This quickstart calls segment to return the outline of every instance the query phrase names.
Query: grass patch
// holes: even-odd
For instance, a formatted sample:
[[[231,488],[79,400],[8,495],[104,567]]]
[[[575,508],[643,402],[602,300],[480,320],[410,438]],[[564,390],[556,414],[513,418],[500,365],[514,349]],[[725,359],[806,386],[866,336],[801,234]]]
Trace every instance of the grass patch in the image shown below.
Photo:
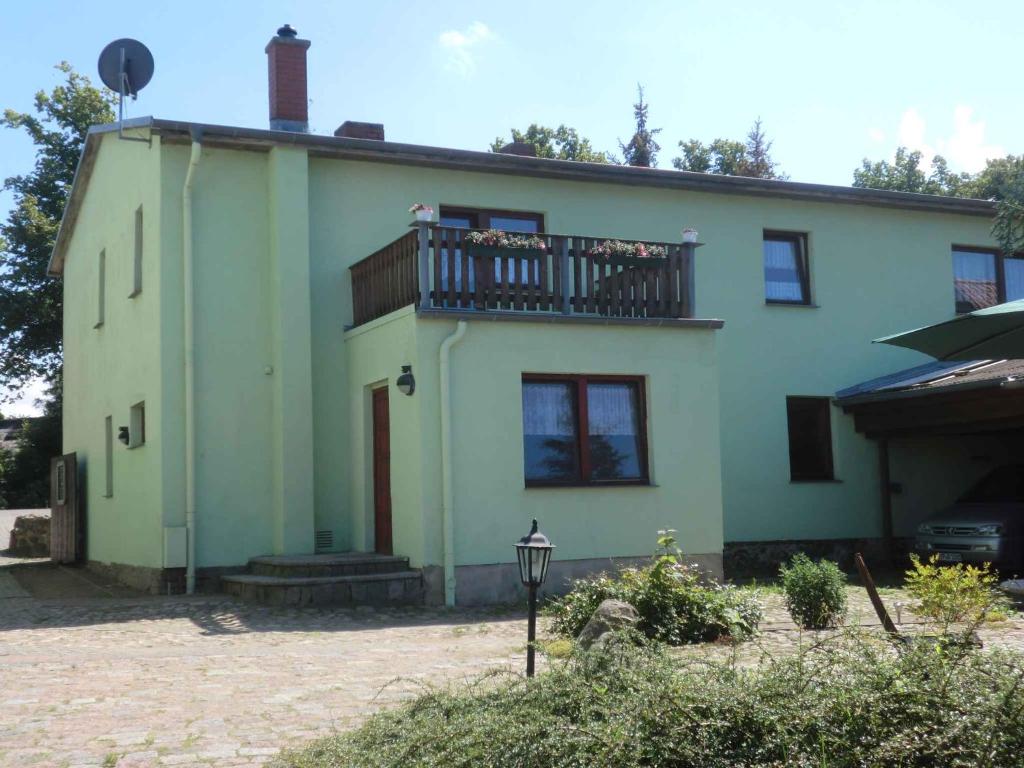
[[[490,675],[465,688],[431,690],[399,708],[372,716],[359,730],[326,738],[277,758],[277,768],[477,768],[543,768],[561,766],[700,768],[863,768],[948,768],[974,766],[989,768],[1017,765],[1024,748],[1024,657],[1000,652],[953,653],[920,645],[899,652],[884,640],[849,631],[798,652],[748,669],[731,662],[683,661],[660,647],[614,643],[600,651],[578,652],[532,680],[509,675]]]

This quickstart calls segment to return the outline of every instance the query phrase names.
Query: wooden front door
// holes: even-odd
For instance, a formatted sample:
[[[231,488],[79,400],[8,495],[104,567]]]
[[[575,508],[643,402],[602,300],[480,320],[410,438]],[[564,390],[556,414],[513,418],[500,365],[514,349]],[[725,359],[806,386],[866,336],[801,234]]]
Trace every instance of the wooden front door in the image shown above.
[[[392,525],[390,479],[389,403],[387,386],[372,391],[372,411],[373,415],[372,438],[374,503],[375,552],[383,554],[392,554]]]
[[[78,499],[77,466],[77,458],[75,452],[51,459],[51,532],[50,541],[51,561],[58,563],[74,563],[82,561],[85,555],[85,530],[84,519]]]

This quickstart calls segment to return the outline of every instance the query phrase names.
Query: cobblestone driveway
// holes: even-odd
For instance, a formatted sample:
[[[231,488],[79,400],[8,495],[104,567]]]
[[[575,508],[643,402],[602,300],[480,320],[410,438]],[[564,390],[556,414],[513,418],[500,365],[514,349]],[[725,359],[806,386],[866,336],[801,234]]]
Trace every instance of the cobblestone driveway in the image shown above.
[[[490,669],[522,668],[526,620],[520,615],[483,612],[407,609],[382,611],[266,608],[236,603],[222,598],[155,598],[52,601],[13,596],[0,602],[0,766],[62,766],[261,765],[280,749],[340,729],[429,682],[456,681]]]
[[[266,608],[237,603],[225,598],[131,598],[38,600],[13,587],[0,602],[0,766],[163,766],[178,765],[259,766],[279,750],[352,725],[367,714],[418,690],[424,683],[457,682],[491,669],[523,669],[524,616],[492,611],[448,611],[437,609],[397,609],[382,611]],[[768,613],[758,638],[735,649],[717,644],[680,648],[680,655],[723,658],[737,651],[742,663],[756,663],[765,654],[787,653],[810,638],[789,622],[778,593],[762,595]],[[1019,615],[981,630],[986,645],[1024,649],[1024,620]],[[877,632],[877,622],[862,590],[851,587],[851,623]],[[901,595],[891,592],[885,598],[891,610]],[[916,622],[904,612],[904,624]]]

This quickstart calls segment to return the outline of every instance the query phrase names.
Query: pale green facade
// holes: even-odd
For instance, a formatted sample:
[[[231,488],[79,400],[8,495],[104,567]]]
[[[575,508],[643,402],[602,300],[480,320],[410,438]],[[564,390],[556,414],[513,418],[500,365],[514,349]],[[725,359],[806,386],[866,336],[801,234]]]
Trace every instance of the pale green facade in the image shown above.
[[[725,328],[496,322],[470,317],[466,336],[451,350],[455,565],[510,563],[513,542],[537,516],[564,559],[578,560],[649,555],[658,528],[676,528],[685,551],[720,558],[724,542],[875,537],[879,535],[877,449],[835,408],[831,419],[838,483],[789,482],[785,396],[829,395],[846,386],[924,360],[914,353],[868,343],[881,335],[953,316],[952,244],[992,245],[986,216],[771,195],[539,177],[507,168],[494,172],[345,154],[291,142],[231,140],[226,134],[205,136],[193,187],[197,568],[235,567],[262,553],[312,553],[316,532],[329,532],[334,551],[373,549],[368,410],[371,387],[394,382],[402,365],[413,365],[418,388],[411,398],[390,387],[394,548],[418,566],[440,566],[442,559],[439,349],[456,320],[421,317],[410,307],[353,330],[349,266],[408,231],[410,202],[540,212],[549,232],[673,242],[685,225],[701,231],[696,266],[696,317],[725,319]],[[153,569],[181,567],[180,530],[185,524],[184,322],[182,193],[191,147],[182,129],[153,130],[152,144],[122,142],[111,132],[91,136],[92,173],[75,187],[80,207],[61,244],[65,300],[65,451],[76,451],[86,467],[89,559]],[[645,377],[651,487],[542,489],[523,487],[521,376],[525,373],[623,373]],[[769,306],[765,304],[761,237],[766,229],[808,233],[812,307]],[[104,417],[126,425],[130,405],[146,402],[146,446],[113,451],[114,494],[103,496]],[[144,206],[143,291],[130,299],[134,211]],[[97,261],[106,252],[106,321],[96,329]]]

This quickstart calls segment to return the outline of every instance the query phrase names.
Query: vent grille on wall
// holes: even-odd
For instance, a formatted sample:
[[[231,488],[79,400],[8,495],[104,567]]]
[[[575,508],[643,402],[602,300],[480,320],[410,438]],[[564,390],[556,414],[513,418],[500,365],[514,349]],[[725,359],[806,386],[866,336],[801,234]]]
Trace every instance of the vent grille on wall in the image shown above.
[[[333,550],[334,546],[332,530],[319,530],[315,532],[315,548],[316,552],[327,552]]]

